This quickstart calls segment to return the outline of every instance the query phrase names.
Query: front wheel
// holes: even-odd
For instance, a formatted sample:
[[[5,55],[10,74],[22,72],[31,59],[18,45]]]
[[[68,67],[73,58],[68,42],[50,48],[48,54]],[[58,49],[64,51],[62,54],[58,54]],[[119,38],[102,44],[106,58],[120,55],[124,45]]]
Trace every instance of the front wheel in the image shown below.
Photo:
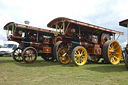
[[[57,54],[57,61],[63,64],[68,64],[70,62],[71,58],[69,54],[68,53],[68,49],[66,48],[63,48],[59,49],[59,50]]]
[[[25,63],[34,63],[36,60],[38,55],[36,49],[32,47],[28,47],[24,49],[22,54],[23,60]]]
[[[12,54],[13,59],[18,62],[22,62],[23,60],[21,55],[22,53],[22,49],[19,47],[15,49]]]
[[[74,64],[78,66],[84,65],[87,61],[87,52],[85,48],[81,46],[78,46],[74,48],[71,55],[71,58]]]

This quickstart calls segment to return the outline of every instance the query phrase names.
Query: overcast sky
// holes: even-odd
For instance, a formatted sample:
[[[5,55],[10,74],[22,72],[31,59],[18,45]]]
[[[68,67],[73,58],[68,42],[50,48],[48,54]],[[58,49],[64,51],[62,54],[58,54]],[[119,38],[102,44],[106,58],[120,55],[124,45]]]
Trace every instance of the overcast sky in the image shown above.
[[[7,40],[6,37],[6,32],[7,31],[3,30],[4,25],[8,23],[9,22],[15,22],[23,24],[25,20],[26,20],[30,21],[30,25],[32,26],[44,28],[47,28],[47,23],[53,19],[59,17],[65,17],[88,23],[103,27],[119,31],[124,32],[124,35],[121,35],[118,41],[121,45],[122,47],[125,46],[127,37],[127,29],[118,25],[120,20],[121,21],[125,19],[128,19],[128,0],[0,0],[0,41],[0,45],[4,45],[2,44]]]

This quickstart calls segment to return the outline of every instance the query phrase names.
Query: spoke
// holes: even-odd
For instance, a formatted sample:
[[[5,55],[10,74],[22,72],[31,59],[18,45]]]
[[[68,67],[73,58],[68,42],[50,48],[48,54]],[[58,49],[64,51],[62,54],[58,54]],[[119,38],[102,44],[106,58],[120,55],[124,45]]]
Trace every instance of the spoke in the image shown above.
[[[18,57],[18,60],[22,60],[21,57]]]
[[[112,52],[112,50],[113,49],[109,48],[109,52]]]
[[[27,58],[29,57],[25,56],[25,60],[29,59]]]
[[[19,58],[22,60],[22,57]]]
[[[85,57],[83,54],[81,58],[84,59]]]
[[[30,59],[29,55],[28,57],[27,55],[25,60],[29,61]]]
[[[112,53],[110,52],[107,54],[112,55]]]
[[[113,44],[112,45],[111,43],[110,48],[113,49]]]
[[[107,51],[110,53],[113,51],[111,50]]]
[[[74,56],[77,56],[77,54],[74,54]]]
[[[28,61],[30,61],[30,57],[28,55]]]
[[[33,57],[29,57],[31,58],[32,61],[33,59]]]
[[[119,46],[115,48],[115,50],[119,48]]]
[[[113,47],[117,46],[116,45],[116,43],[112,43],[114,44]]]
[[[79,63],[80,59],[79,60],[78,58],[77,63]]]
[[[115,54],[120,54],[116,52]]]
[[[79,60],[79,63],[81,63],[81,57]]]
[[[20,50],[18,48],[17,52],[18,50],[18,54]]]
[[[111,58],[111,62],[114,62],[115,61],[113,57]]]
[[[14,52],[17,53],[17,50]]]
[[[81,55],[82,52],[82,49],[79,49]]]
[[[79,54],[76,52],[75,50],[75,54]]]
[[[61,55],[63,54],[59,53],[59,57],[63,56]]]
[[[84,54],[84,50],[82,50],[81,53],[81,55]]]
[[[17,53],[14,53],[15,56],[17,56]]]
[[[80,51],[78,51],[78,54],[80,54]]]
[[[111,46],[110,48],[109,46],[109,50],[112,50]]]
[[[81,61],[83,61],[85,59],[81,57]]]
[[[30,54],[33,55],[33,51],[31,49]]]
[[[64,50],[62,50],[61,53],[64,54]]]
[[[114,43],[112,43],[112,47],[114,47]]]
[[[73,56],[76,58],[77,58],[77,56]]]
[[[112,50],[112,47],[111,46],[108,48]]]
[[[18,61],[20,59],[19,55],[18,57]]]
[[[115,56],[112,57],[116,58],[117,60],[119,59]]]

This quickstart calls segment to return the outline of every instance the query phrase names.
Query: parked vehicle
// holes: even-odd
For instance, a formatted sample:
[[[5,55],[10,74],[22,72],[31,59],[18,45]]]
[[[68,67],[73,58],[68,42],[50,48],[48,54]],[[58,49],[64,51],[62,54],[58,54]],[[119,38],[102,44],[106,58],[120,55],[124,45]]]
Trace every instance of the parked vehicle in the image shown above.
[[[23,61],[27,63],[32,63],[36,61],[37,57],[38,56],[42,56],[43,59],[47,61],[51,61],[54,60],[54,57],[52,56],[53,52],[52,48],[55,43],[53,41],[55,40],[53,40],[55,36],[54,37],[54,33],[55,31],[45,29],[41,28],[35,27],[30,26],[16,23],[12,22],[9,23],[4,26],[4,30],[7,30],[7,35],[8,41],[15,41],[20,43],[19,47],[15,49],[12,55],[14,60],[19,62]]]
[[[115,40],[115,34],[123,35],[123,32],[121,32],[105,28],[82,22],[75,20],[62,17],[58,17],[60,18],[56,18],[49,22],[47,26],[57,30],[55,34],[59,37],[60,41],[57,42],[54,46],[54,56],[56,56],[56,58],[60,63],[65,64],[69,63],[72,59],[72,62],[76,65],[83,65],[88,61],[93,62],[97,62],[102,58],[104,59],[105,63],[110,63],[115,65],[119,63],[121,58],[121,55],[122,53],[120,44]],[[59,31],[59,35],[58,33]]]
[[[12,41],[8,41],[4,43],[4,44],[0,49],[0,56],[6,55],[10,55],[11,56],[13,51],[19,46],[19,43]]]
[[[119,23],[120,26],[127,27],[127,43],[124,51],[125,55],[124,53],[125,57],[125,65],[128,70],[128,19],[121,21]]]

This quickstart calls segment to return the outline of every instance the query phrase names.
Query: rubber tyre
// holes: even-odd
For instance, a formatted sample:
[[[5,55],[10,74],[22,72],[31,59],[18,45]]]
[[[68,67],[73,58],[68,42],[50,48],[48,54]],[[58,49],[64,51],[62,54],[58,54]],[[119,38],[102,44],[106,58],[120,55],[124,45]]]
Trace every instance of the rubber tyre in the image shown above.
[[[78,46],[74,48],[72,52],[71,57],[73,63],[74,63],[75,65],[80,66],[84,65],[87,62],[87,52],[86,49],[83,47],[82,46]],[[80,51],[83,51],[80,53]],[[78,52],[79,52],[79,53]],[[82,54],[81,54],[82,53]],[[75,55],[76,55],[76,56]],[[78,61],[79,60],[79,61]]]
[[[107,40],[103,46],[103,57],[105,61],[105,63],[117,65],[119,63],[120,63],[122,51],[120,46],[118,42],[114,40],[112,41],[113,40],[108,40],[108,42]]]
[[[58,60],[57,59],[57,56],[56,58],[59,48],[58,50],[59,45],[63,42],[61,41],[59,41],[54,45],[53,50],[53,55],[54,59]]]

